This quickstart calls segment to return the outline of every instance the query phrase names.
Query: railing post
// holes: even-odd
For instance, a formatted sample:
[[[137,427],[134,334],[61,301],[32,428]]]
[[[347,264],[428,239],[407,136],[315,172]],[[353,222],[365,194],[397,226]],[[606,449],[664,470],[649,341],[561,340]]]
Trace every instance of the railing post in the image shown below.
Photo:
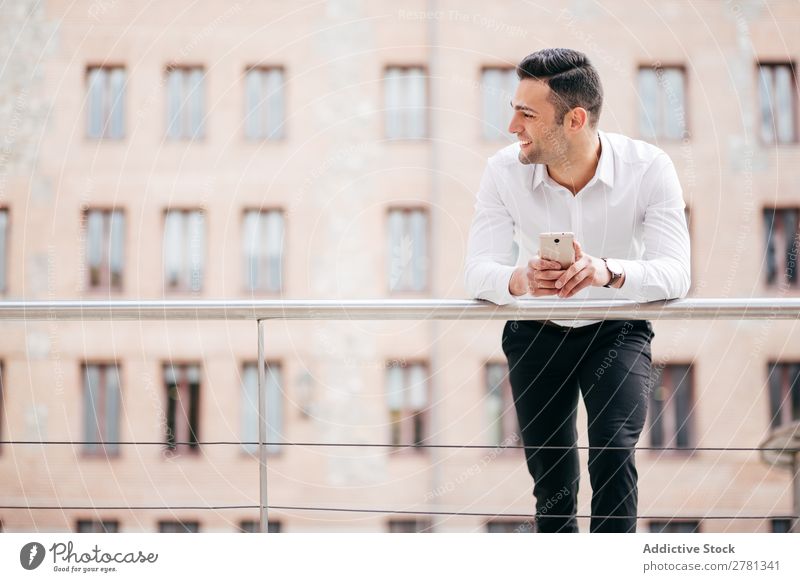
[[[267,425],[266,404],[267,400],[266,389],[266,367],[264,343],[265,326],[266,320],[257,319],[258,339],[258,423],[259,445],[259,532],[268,533],[267,488]]]
[[[800,533],[800,448],[794,450],[793,456],[792,473],[793,503],[793,517],[790,530],[791,533]]]

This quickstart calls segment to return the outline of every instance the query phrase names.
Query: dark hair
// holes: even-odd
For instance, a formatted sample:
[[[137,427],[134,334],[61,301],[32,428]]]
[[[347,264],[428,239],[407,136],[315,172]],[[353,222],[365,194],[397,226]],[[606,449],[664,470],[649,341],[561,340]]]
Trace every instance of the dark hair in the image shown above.
[[[549,48],[537,51],[525,57],[515,69],[520,80],[531,78],[546,82],[551,90],[550,101],[556,109],[556,118],[559,122],[569,110],[575,107],[582,107],[590,113],[589,122],[592,127],[596,126],[602,108],[603,92],[598,72],[583,52],[562,48]]]

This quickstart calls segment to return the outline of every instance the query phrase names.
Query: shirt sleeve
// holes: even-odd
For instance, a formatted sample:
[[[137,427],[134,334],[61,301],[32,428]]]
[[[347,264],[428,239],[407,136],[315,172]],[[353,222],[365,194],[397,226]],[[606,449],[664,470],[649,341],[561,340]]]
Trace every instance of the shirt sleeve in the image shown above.
[[[644,255],[642,260],[619,260],[625,272],[625,281],[616,296],[642,302],[685,297],[691,285],[691,263],[690,240],[684,211],[685,205],[677,173],[670,158],[663,151],[652,163],[642,178],[641,191],[648,200],[645,212],[643,230]]]
[[[465,266],[465,286],[471,297],[490,301],[499,305],[513,303],[516,299],[510,292],[508,286],[515,267],[513,245],[514,221],[500,197],[490,166],[488,164],[482,178],[476,199],[474,218],[470,229]]]

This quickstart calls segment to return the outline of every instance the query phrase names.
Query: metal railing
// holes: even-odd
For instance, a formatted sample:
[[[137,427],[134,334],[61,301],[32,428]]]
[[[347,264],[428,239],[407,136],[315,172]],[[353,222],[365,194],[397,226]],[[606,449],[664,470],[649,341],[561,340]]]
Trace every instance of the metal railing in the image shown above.
[[[758,319],[800,319],[800,298],[752,298],[732,299],[699,298],[639,303],[632,301],[527,299],[503,307],[477,300],[213,300],[124,301],[0,301],[0,321],[25,320],[105,321],[122,320],[248,320],[257,322],[258,347],[259,505],[259,531],[268,532],[267,446],[274,444],[295,445],[402,447],[397,445],[350,443],[267,443],[265,339],[266,323],[270,320],[563,320],[580,319],[615,320]],[[793,483],[793,513],[788,518],[793,520],[792,531],[800,532],[800,422],[776,430],[760,447],[748,448],[709,447],[710,450],[760,450],[766,462],[791,467]],[[334,508],[270,506],[277,509],[372,512],[409,514],[490,515],[476,512],[428,512]],[[705,519],[763,519],[769,516],[705,516]],[[469,445],[421,445],[431,447],[471,448]],[[36,444],[70,444],[65,441]],[[536,448],[521,446],[509,446],[508,448]],[[532,517],[513,513],[513,517]],[[161,443],[123,443],[128,444],[165,444]]]

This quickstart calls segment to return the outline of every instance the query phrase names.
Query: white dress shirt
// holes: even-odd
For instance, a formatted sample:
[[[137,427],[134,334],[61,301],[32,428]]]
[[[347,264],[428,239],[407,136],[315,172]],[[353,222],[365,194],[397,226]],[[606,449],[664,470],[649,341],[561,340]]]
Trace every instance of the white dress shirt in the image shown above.
[[[668,155],[653,145],[617,134],[600,132],[601,153],[594,177],[575,195],[549,177],[545,164],[521,164],[518,158],[520,145],[512,144],[489,158],[477,195],[474,218],[470,231],[465,270],[465,284],[470,296],[503,305],[517,300],[509,291],[509,281],[516,266],[523,266],[538,253],[538,235],[543,232],[572,231],[586,254],[616,259],[624,269],[625,280],[621,289],[588,286],[574,295],[576,299],[628,299],[640,302],[685,297],[690,287],[690,242],[684,211],[685,205],[676,171]],[[559,325],[586,326],[598,320],[558,320]],[[513,244],[516,240],[519,253],[515,266]],[[559,299],[555,295],[532,299]]]

